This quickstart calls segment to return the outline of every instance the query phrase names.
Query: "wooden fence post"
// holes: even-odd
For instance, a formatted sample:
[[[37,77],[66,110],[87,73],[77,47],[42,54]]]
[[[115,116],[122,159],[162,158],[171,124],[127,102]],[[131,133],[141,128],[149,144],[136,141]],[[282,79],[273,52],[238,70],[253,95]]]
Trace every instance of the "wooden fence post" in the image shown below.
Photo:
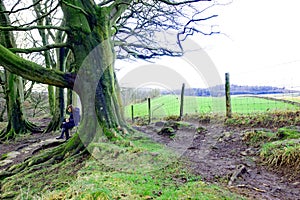
[[[149,119],[148,120],[148,124],[152,123],[151,122],[151,100],[152,99],[148,98],[148,115]]]
[[[179,115],[180,120],[182,120],[183,114],[184,100],[184,93],[185,85],[183,82],[182,87],[181,93],[180,106],[180,117]]]
[[[230,84],[229,73],[225,73],[225,87],[226,103],[226,116],[227,118],[231,118],[232,116],[231,102],[230,93]]]
[[[134,107],[135,106],[131,105],[131,113],[132,123],[134,123]]]

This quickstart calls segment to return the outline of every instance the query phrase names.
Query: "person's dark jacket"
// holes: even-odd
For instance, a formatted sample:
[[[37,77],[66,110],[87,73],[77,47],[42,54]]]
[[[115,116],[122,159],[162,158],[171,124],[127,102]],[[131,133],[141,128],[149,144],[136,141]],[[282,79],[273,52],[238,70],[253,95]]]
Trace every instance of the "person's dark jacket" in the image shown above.
[[[69,122],[66,122],[65,124],[65,128],[66,128],[70,129],[74,127],[75,125],[73,114],[74,113],[70,113]]]

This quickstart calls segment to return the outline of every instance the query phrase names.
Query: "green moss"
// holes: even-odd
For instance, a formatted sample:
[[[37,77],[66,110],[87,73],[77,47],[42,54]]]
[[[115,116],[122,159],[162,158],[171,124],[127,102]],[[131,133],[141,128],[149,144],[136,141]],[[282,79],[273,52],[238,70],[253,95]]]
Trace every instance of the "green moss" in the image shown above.
[[[8,158],[8,154],[6,153],[4,154],[2,154],[0,160],[6,160],[4,159]]]
[[[280,128],[277,133],[277,137],[281,139],[293,139],[300,138],[300,133],[296,127],[282,127],[284,128]]]
[[[47,198],[53,199],[59,195],[63,199],[75,198],[108,199],[190,199],[211,199],[243,199],[243,198],[215,185],[207,185],[199,179],[200,177],[193,175],[183,167],[180,163],[176,162],[158,170],[147,173],[143,172],[127,173],[111,170],[102,170],[104,169],[103,165],[95,160],[89,160],[80,172],[77,180],[70,184],[69,188],[65,190],[59,190],[44,195]]]
[[[14,199],[37,199],[33,197],[42,197],[44,193],[49,192],[55,190],[64,190],[68,187],[70,183],[76,179],[78,170],[81,169],[84,163],[85,158],[82,154],[81,156],[77,156],[71,157],[67,159],[60,163],[47,165],[43,164],[25,169],[20,172],[19,173],[5,179],[1,183],[1,190],[0,199],[10,197]]]
[[[2,186],[3,197],[9,195],[13,198],[50,199],[151,199],[197,199],[200,197],[203,199],[241,199],[243,198],[230,192],[223,188],[213,185],[208,185],[201,181],[201,177],[193,174],[181,163],[178,161],[178,157],[170,150],[144,136],[142,133],[134,132],[121,140],[91,143],[91,146],[99,149],[97,160],[93,157],[86,161],[84,156],[75,156],[69,157],[60,163],[47,165],[43,164],[23,170],[23,171],[1,182]],[[16,191],[16,193],[10,194],[11,191]]]

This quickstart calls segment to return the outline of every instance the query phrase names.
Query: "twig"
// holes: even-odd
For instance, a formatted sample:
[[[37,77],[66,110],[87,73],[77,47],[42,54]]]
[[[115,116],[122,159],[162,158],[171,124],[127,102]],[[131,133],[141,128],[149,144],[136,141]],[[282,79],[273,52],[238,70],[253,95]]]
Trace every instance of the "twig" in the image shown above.
[[[242,165],[239,165],[232,175],[229,182],[228,181],[228,186],[231,186],[234,181],[236,180],[239,175],[244,173],[246,172],[246,168],[245,166],[241,164]]]

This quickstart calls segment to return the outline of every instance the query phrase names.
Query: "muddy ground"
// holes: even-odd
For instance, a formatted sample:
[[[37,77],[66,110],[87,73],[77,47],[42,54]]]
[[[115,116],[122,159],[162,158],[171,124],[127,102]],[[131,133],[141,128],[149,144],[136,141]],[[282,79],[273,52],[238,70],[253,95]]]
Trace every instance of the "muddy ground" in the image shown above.
[[[58,145],[64,142],[64,140],[55,140],[59,136],[59,132],[43,133],[33,133],[24,135],[17,137],[14,141],[0,142],[0,172],[3,171],[13,165],[22,162],[27,159],[38,153],[40,150],[53,147]],[[43,131],[51,119],[49,118],[42,118],[39,120],[35,120],[35,124],[37,124]],[[74,133],[74,131],[71,132]]]
[[[236,192],[251,199],[264,199],[281,200],[286,199],[295,200],[300,199],[300,179],[299,172],[294,173],[288,170],[285,173],[280,170],[273,170],[269,169],[261,163],[258,155],[259,151],[258,147],[252,147],[247,145],[243,139],[243,135],[248,129],[227,127],[222,124],[217,122],[211,123],[200,124],[196,122],[190,122],[190,126],[179,128],[171,138],[168,134],[158,134],[163,125],[162,121],[155,124],[146,126],[136,126],[135,128],[147,134],[150,138],[171,148],[178,152],[181,159],[186,160],[189,165],[194,172],[202,177],[205,182],[220,184],[230,189],[231,191]]]

